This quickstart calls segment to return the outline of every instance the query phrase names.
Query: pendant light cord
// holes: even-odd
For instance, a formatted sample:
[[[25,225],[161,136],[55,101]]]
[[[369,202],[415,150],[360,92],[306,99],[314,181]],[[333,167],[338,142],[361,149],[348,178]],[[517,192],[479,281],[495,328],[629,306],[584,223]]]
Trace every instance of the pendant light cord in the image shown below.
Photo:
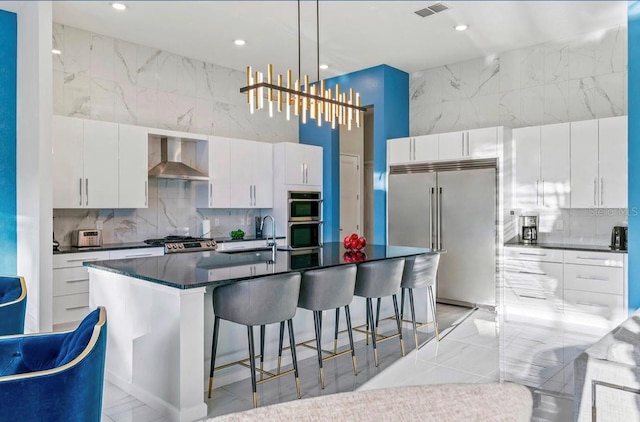
[[[301,83],[301,48],[300,17],[300,0],[297,1],[297,5],[298,31],[298,79]]]
[[[317,27],[317,80],[319,83],[320,79],[320,66],[319,55],[320,57],[319,50],[319,0],[316,0],[316,9],[317,23],[316,21]]]

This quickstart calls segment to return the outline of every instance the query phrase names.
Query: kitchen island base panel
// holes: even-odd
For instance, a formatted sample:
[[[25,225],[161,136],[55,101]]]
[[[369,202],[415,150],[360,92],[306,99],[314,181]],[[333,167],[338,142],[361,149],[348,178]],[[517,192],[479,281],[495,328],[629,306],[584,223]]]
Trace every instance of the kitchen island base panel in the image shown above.
[[[105,374],[107,379],[128,393],[155,408],[165,411],[172,421],[193,421],[208,416],[202,388],[205,369],[204,342],[204,287],[182,290],[147,282],[143,280],[90,268],[90,307],[106,306],[109,318]]]

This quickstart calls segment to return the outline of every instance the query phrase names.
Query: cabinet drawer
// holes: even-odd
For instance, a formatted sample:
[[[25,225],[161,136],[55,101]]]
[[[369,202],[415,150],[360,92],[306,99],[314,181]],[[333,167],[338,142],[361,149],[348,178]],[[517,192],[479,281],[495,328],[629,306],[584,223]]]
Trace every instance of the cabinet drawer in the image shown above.
[[[53,256],[53,268],[81,267],[83,262],[89,261],[108,260],[109,258],[109,251],[95,251],[91,252],[87,252],[64,254],[57,254]]]
[[[564,282],[565,288],[575,290],[622,295],[624,294],[623,277],[623,268],[611,267],[606,267],[587,265],[564,264]]]
[[[160,256],[164,255],[164,248],[161,247],[157,248],[146,248],[132,249],[109,251],[109,259],[125,259],[145,257]]]
[[[524,247],[504,247],[504,253],[505,259],[514,259],[532,261],[563,262],[563,251],[555,249],[548,249]]]
[[[89,282],[88,269],[85,267],[73,267],[69,268],[53,269],[53,296],[55,297],[65,295],[83,293],[87,293],[89,290]]]
[[[521,298],[538,299],[548,299],[554,301],[562,301],[563,284],[562,264],[558,263],[506,260],[505,283],[515,294]]]
[[[623,254],[619,253],[597,252],[573,251],[565,251],[564,258],[564,263],[613,267],[623,267]]]
[[[53,298],[53,324],[58,324],[83,320],[82,319],[90,312],[89,303],[89,293],[81,293],[79,294],[75,294],[56,297]]]
[[[564,297],[565,299],[565,315],[568,320],[582,323],[583,324],[597,326],[613,326],[625,319],[625,313],[623,307],[623,295],[618,295],[588,292],[569,289],[565,289]]]
[[[226,250],[234,250],[251,249],[266,246],[266,240],[256,240],[254,241],[228,242],[219,243],[217,250],[223,251]]]

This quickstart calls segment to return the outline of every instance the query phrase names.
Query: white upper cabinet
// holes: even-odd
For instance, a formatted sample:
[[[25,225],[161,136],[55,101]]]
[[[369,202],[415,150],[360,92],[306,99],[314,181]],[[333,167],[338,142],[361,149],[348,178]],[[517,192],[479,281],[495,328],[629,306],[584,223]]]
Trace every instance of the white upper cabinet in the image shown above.
[[[599,142],[599,167],[600,187],[599,192],[600,196],[598,204],[603,208],[624,208],[628,206],[627,192],[628,188],[627,171],[628,173],[628,147],[627,116],[620,116],[608,118],[599,119],[599,128],[598,132]]]
[[[147,130],[143,128],[113,123],[60,116],[53,116],[53,208],[144,208],[148,203],[147,166]]]
[[[570,204],[570,129],[568,123],[519,128],[513,130],[513,139],[516,153],[515,168],[515,203],[517,208],[533,208],[538,207],[561,208],[568,208]]]
[[[273,166],[272,145],[268,143],[231,139],[229,143],[229,160],[230,164],[229,179],[229,207],[234,208],[271,208],[273,204]]]
[[[540,175],[541,179],[539,186],[541,190],[540,195],[540,199],[542,207],[559,208],[569,208],[571,203],[570,188],[570,123],[554,124],[541,126],[540,139]]]
[[[230,208],[230,139],[221,137],[209,136],[207,144],[198,144],[197,158],[198,162],[198,167],[204,168],[208,165],[209,184],[200,183],[196,183],[196,208]],[[202,162],[206,159],[208,159],[207,163]]]
[[[439,159],[445,160],[459,159],[465,157],[466,147],[466,132],[451,132],[449,133],[445,133],[439,134]]]
[[[388,153],[388,164],[395,164],[417,162],[433,161],[439,159],[439,147],[438,143],[439,135],[428,135],[406,138],[399,138],[391,140],[387,143]]]
[[[53,128],[52,132],[53,152],[52,166],[53,170],[53,208],[80,208],[84,206],[83,139],[83,120],[57,116],[53,116]]]
[[[586,120],[586,121],[571,122],[571,204],[573,208],[583,208],[598,207],[599,176],[598,175],[598,120]]]
[[[627,115],[609,118],[575,122],[571,123],[571,205],[575,208],[627,208]]]
[[[396,138],[388,141],[387,145],[388,155],[388,163],[389,165],[393,164],[404,163],[412,161],[413,155],[413,138]]]
[[[515,174],[515,182],[514,191],[516,208],[530,208],[540,206],[539,190],[540,176],[540,162],[541,158],[540,143],[540,128],[536,126],[513,129],[513,140],[516,153],[514,170]]]
[[[118,204],[120,208],[148,208],[148,129],[143,127],[120,124],[118,127],[119,132],[118,187]]]
[[[497,157],[497,151],[498,127],[491,127],[489,128],[484,128],[471,130],[467,131],[466,157],[471,158]]]
[[[323,151],[321,147],[296,143],[281,143],[283,149],[284,147],[285,167],[285,183],[289,185],[304,185],[321,186],[323,174]]]
[[[418,136],[413,138],[413,160],[418,162],[433,161],[439,159],[439,135],[430,135]]]

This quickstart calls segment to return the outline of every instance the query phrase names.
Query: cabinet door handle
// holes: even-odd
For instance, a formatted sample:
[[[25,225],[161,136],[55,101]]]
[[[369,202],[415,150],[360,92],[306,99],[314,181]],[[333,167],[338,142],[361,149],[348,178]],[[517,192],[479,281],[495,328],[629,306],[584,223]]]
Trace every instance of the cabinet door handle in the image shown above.
[[[249,206],[253,205],[252,204],[252,185],[249,185]]]
[[[146,181],[144,182],[145,192],[145,206],[148,206],[148,181]]]
[[[604,179],[602,178],[600,178],[600,205],[603,205],[604,203]]]
[[[519,273],[524,274],[537,275],[541,275],[546,276],[547,274],[545,273],[529,271],[518,271]]]
[[[81,262],[96,261],[100,259],[101,258],[81,258],[79,259],[73,259],[67,260],[68,263],[75,262]]]
[[[536,205],[539,205],[539,180],[536,180]]]
[[[575,277],[578,279],[590,280],[599,281],[610,281],[608,280],[610,279],[601,277],[583,276],[579,275]]]
[[[594,178],[594,187],[593,185],[594,199],[593,205],[596,206],[597,204],[597,178]]]
[[[304,163],[301,163],[300,168],[301,168],[301,172],[302,182],[304,184],[305,177],[304,170]]]
[[[578,305],[595,307],[604,308],[608,308],[608,306],[603,304],[599,304],[582,301],[576,301],[577,306]]]
[[[532,253],[522,252],[518,253],[521,255],[534,256],[546,256],[546,254]]]
[[[545,300],[546,302],[547,298],[535,297],[537,296],[524,295],[518,294],[519,297],[530,298],[530,299]]]
[[[255,207],[256,203],[256,185],[253,185],[253,204]]]
[[[213,203],[212,190],[212,183],[209,184],[210,198],[209,204],[211,207]]]
[[[88,201],[89,196],[88,191],[89,193],[89,185],[88,178],[86,178],[85,181],[85,192],[86,206],[88,206],[88,205],[89,199]]]
[[[67,311],[76,310],[84,309],[88,309],[90,307],[88,306],[76,306],[78,307],[74,307],[66,308]]]
[[[82,206],[82,201],[83,197],[82,190],[82,178],[80,178],[79,181],[79,193],[80,195],[79,206]]]
[[[601,260],[604,258],[594,257],[590,257],[578,256],[575,258],[579,259],[592,260]]]
[[[77,279],[75,280],[67,280],[66,283],[69,284],[75,283],[88,281],[88,279]]]
[[[462,156],[466,155],[465,154],[465,146],[464,131],[462,134],[461,132],[462,149]]]
[[[415,138],[412,138],[411,140],[412,144],[413,158],[414,162],[416,159],[416,151]]]
[[[542,191],[542,205],[545,206],[546,206],[545,193],[545,181],[543,180],[541,181]]]
[[[151,253],[146,253],[144,254],[137,254],[127,255],[121,258],[122,259],[135,258],[142,257],[146,257],[153,256],[153,254]]]
[[[305,183],[308,184],[308,165],[309,164],[305,163]]]

